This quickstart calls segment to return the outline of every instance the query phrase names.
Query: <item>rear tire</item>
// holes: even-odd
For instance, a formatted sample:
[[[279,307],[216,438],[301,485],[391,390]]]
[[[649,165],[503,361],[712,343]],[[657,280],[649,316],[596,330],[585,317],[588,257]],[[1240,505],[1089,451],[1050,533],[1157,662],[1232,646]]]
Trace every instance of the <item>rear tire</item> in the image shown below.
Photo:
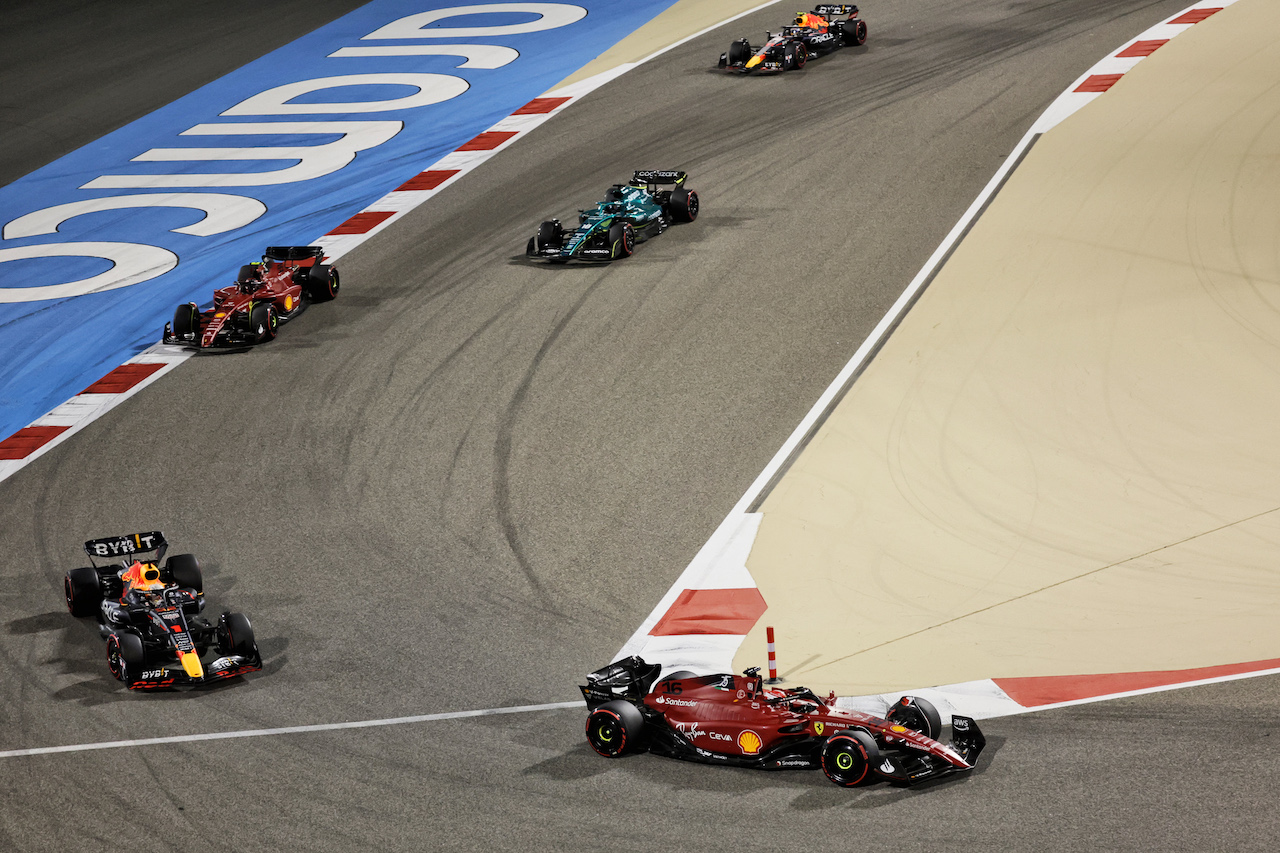
[[[216,634],[217,652],[223,655],[238,655],[252,658],[255,654],[257,649],[253,630],[248,618],[241,613],[229,613],[220,621]]]
[[[254,335],[255,343],[261,343],[269,341],[275,338],[278,331],[278,316],[275,311],[274,304],[263,302],[253,306],[250,316],[250,326]]]
[[[145,654],[141,639],[135,634],[121,631],[110,634],[107,641],[107,655],[108,667],[115,678],[131,686],[136,682],[145,668]]]
[[[753,54],[750,44],[744,39],[732,43],[727,53],[727,63],[731,66],[739,64],[744,64]]]
[[[697,674],[686,670],[682,670],[670,674],[664,677],[655,684],[661,684],[670,681],[677,681],[690,678],[696,678]]]
[[[681,187],[672,192],[668,208],[673,219],[682,222],[692,222],[697,218],[700,207],[699,200],[696,192]]]
[[[64,595],[68,609],[73,616],[82,617],[93,615],[98,608],[102,599],[101,585],[97,571],[91,567],[72,569],[64,576]]]
[[[594,750],[604,757],[615,758],[638,746],[643,733],[644,721],[638,709],[626,700],[614,700],[600,706],[589,715],[586,726],[587,739]]]
[[[830,737],[822,750],[821,761],[824,772],[833,783],[845,787],[850,787],[860,784],[869,777],[872,766],[879,762],[880,756],[879,750],[873,738],[863,730],[846,730]]]
[[[338,294],[341,283],[337,268],[327,265],[316,265],[311,267],[306,287],[309,298],[314,302],[332,301]]]
[[[166,564],[166,568],[170,576],[180,587],[189,588],[198,593],[203,592],[203,584],[202,573],[197,558],[191,554],[181,554],[169,558]]]
[[[867,38],[867,26],[865,22],[859,19],[845,22],[843,28],[843,37],[846,45],[853,46],[859,46],[864,44]]]
[[[904,696],[891,708],[886,717],[889,721],[906,727],[937,741],[942,733],[941,717],[935,706],[927,700],[919,697]]]

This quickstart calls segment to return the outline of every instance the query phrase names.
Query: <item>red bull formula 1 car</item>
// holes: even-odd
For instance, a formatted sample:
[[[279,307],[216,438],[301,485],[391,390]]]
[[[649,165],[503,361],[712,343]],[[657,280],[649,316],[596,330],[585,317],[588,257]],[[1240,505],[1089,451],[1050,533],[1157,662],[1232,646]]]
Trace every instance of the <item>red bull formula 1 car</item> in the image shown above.
[[[151,689],[212,684],[263,668],[250,622],[242,613],[222,612],[215,625],[202,615],[205,605],[202,576],[197,559],[191,554],[174,555],[160,565],[169,544],[159,531],[87,541],[84,546],[92,566],[69,570],[63,579],[67,608],[76,617],[97,616],[100,634],[107,640],[107,662],[112,675],[132,689]],[[212,648],[218,656],[206,664],[202,660]]]
[[[767,33],[766,44],[756,48],[745,38],[734,42],[726,53],[720,54],[719,69],[743,73],[758,71],[773,72],[803,68],[810,57],[821,55],[846,46],[857,46],[865,43],[867,36],[867,25],[858,15],[858,7],[854,5],[818,5],[810,13],[798,12],[792,26],[784,26],[779,33]],[[845,16],[844,20],[834,20],[838,16]]]
[[[601,755],[612,758],[641,750],[692,761],[769,770],[819,768],[836,784],[847,787],[882,778],[901,786],[971,771],[987,741],[972,718],[956,715],[952,719],[952,741],[943,744],[941,717],[933,705],[923,698],[904,696],[883,717],[835,707],[834,693],[823,699],[806,688],[766,689],[756,667],[741,675],[723,674],[699,676],[681,670],[656,681],[662,667],[632,656],[591,673],[582,689],[589,711],[586,728],[588,742]]]
[[[339,274],[335,267],[321,263],[324,248],[313,246],[267,247],[261,262],[243,265],[233,284],[215,291],[211,309],[202,312],[195,302],[178,306],[172,322],[165,325],[162,342],[198,348],[253,345],[275,339],[279,325],[299,315],[311,303],[331,300],[339,293]]]

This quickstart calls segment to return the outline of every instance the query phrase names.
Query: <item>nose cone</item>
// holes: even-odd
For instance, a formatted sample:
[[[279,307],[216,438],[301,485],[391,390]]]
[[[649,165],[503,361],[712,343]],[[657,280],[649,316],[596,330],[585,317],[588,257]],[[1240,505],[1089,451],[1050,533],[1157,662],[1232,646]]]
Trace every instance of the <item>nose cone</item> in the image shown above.
[[[180,661],[187,675],[192,678],[202,678],[204,674],[202,665],[198,655],[193,651],[189,652],[179,653]]]
[[[746,63],[745,68],[749,69],[754,67],[761,62],[761,58],[758,54],[751,57]]]

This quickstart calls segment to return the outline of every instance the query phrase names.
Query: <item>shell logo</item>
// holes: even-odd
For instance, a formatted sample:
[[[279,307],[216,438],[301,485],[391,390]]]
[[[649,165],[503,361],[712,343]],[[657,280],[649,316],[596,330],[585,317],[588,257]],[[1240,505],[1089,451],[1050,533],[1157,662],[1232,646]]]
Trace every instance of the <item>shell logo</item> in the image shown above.
[[[744,754],[749,755],[753,755],[758,754],[762,746],[762,741],[759,735],[753,731],[749,730],[744,730],[738,737],[737,741],[738,745]]]
[[[285,300],[285,307],[286,311],[291,311],[293,306],[293,299],[292,295],[286,295]]]
[[[894,725],[889,728],[892,732],[900,734],[904,733],[908,730],[906,728],[900,725]]]

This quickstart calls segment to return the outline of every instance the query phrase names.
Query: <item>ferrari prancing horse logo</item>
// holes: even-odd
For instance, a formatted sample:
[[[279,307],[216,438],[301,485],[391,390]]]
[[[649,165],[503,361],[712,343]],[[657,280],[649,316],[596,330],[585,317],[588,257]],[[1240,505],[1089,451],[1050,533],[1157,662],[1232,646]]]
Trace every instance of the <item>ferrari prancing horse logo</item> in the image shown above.
[[[823,722],[818,721],[814,723],[814,731],[815,735],[821,736],[823,732],[825,727]]]

